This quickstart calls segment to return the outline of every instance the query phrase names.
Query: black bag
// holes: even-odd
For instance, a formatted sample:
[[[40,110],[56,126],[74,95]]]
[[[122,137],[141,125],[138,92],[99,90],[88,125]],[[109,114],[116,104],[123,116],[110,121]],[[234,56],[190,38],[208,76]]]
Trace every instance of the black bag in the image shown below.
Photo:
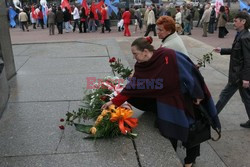
[[[216,139],[212,138],[211,135],[211,128],[212,122],[207,112],[204,107],[201,106],[203,105],[193,105],[193,109],[195,117],[195,121],[191,126],[190,124],[188,139],[186,143],[183,143],[183,145],[187,148],[191,148],[198,145],[199,144],[208,140],[211,139],[214,141],[215,141],[219,140],[220,136],[220,132],[219,131],[215,129],[218,135],[218,138]]]

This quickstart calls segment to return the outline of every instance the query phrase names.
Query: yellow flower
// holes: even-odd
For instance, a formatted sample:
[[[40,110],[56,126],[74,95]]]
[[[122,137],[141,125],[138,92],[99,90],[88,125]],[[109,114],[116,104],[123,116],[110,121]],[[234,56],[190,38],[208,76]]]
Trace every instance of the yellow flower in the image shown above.
[[[102,115],[99,115],[96,121],[95,122],[95,127],[97,125],[102,121],[103,117]]]
[[[95,135],[97,131],[98,130],[94,127],[90,128],[90,130],[91,134]]]
[[[113,104],[109,106],[110,111],[111,110],[115,110],[115,104],[114,106]]]
[[[111,112],[109,111],[104,109],[101,114],[101,116],[105,117],[103,116],[107,115],[107,113]]]

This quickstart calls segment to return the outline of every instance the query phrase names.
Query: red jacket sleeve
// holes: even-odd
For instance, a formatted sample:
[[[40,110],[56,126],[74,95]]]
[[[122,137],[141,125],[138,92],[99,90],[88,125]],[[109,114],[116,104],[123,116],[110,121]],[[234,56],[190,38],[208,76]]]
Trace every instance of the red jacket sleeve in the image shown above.
[[[117,106],[119,106],[123,104],[123,103],[129,99],[129,97],[128,96],[124,96],[124,95],[119,94],[111,100],[113,103],[114,104]]]

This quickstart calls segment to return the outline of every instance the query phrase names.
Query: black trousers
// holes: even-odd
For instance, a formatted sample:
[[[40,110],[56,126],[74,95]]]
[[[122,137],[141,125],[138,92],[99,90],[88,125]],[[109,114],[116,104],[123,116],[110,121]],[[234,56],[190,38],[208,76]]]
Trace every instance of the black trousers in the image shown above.
[[[77,25],[79,29],[79,32],[82,32],[82,30],[80,26],[79,19],[75,19],[74,22],[73,28],[73,32],[75,32],[76,26]]]
[[[227,31],[226,27],[219,27],[219,32],[218,37],[220,38],[224,38],[224,36],[228,34],[228,29]]]
[[[235,93],[238,89],[240,94],[243,104],[244,102],[245,107],[248,117],[249,121],[250,119],[250,88],[243,88],[242,86],[242,82],[237,82],[239,83],[228,83],[225,87],[220,94],[219,99],[216,105],[216,110],[217,108],[218,113],[220,113],[227,103]]]
[[[83,26],[83,32],[86,33],[87,31],[87,21],[86,20],[84,21],[80,21],[80,28],[82,31],[82,24]]]
[[[187,164],[194,163],[197,157],[200,156],[200,145],[198,145],[190,148],[186,148],[186,156],[184,160],[185,164]],[[177,140],[172,138],[169,138],[170,141],[175,151],[177,150]]]
[[[57,23],[58,32],[59,34],[63,34],[63,22],[59,22],[61,23]]]
[[[151,32],[149,31],[152,31],[154,32],[154,36],[156,36],[156,24],[151,24],[149,25],[148,26],[146,32],[144,36],[149,36],[147,35]]]

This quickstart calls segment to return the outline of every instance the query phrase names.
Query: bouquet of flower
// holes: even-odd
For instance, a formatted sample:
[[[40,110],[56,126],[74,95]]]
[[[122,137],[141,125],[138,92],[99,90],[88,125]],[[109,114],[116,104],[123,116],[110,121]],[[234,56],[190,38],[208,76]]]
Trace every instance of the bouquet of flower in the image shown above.
[[[112,77],[108,76],[98,82],[94,84],[93,89],[87,90],[83,99],[84,105],[78,109],[78,111],[67,112],[65,124],[70,125],[74,125],[77,131],[84,132],[90,135],[86,138],[91,138],[114,137],[122,134],[131,137],[137,136],[136,134],[132,133],[132,129],[136,127],[138,123],[138,118],[132,118],[133,112],[129,104],[125,104],[120,107],[115,107],[113,104],[106,109],[101,109],[102,105],[109,101],[120,93],[123,88],[123,82],[124,80],[117,77]],[[109,60],[111,66],[113,70],[124,77],[128,77],[132,71],[125,67],[121,64],[120,60],[116,61],[117,59],[113,58]],[[87,120],[94,120],[95,122],[90,125],[83,123]],[[64,130],[64,124],[58,127]],[[64,122],[64,118],[59,121]]]

